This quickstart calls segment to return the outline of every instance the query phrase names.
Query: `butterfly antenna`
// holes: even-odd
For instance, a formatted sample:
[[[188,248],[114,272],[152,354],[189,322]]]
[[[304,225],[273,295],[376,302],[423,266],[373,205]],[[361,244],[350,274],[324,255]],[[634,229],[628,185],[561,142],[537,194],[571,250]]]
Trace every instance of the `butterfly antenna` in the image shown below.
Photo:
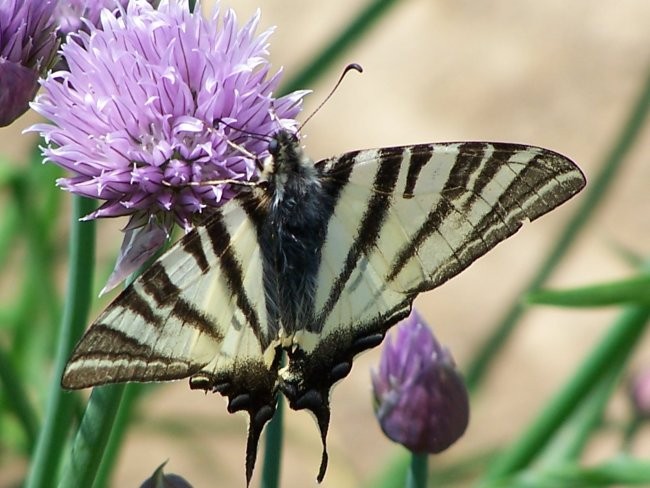
[[[354,70],[360,73],[364,72],[362,68],[358,63],[351,63],[346,66],[343,71],[338,80],[327,96],[299,127],[297,132],[300,133],[303,128],[315,114],[319,112],[319,111],[332,96],[335,92],[345,77],[350,71]]]
[[[267,134],[263,134],[254,132],[238,127],[232,125],[220,118],[215,118],[215,122],[222,124],[227,127],[233,130],[249,136],[257,138],[261,140],[268,140],[271,138]]]

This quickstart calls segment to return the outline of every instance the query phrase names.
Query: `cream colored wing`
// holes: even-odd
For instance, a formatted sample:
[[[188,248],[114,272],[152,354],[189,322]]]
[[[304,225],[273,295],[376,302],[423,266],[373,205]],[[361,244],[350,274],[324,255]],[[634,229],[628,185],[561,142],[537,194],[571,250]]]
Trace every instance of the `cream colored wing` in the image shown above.
[[[255,227],[243,206],[257,203],[251,194],[243,194],[240,198],[230,201],[204,225],[187,234],[115,299],[90,327],[76,347],[64,371],[62,387],[73,389],[118,382],[171,380],[190,377],[190,388],[218,392],[229,398],[229,412],[245,410],[250,418],[246,459],[246,474],[249,481],[254,467],[259,437],[264,426],[275,411],[278,376],[279,356],[273,344],[274,332],[268,330],[266,299],[264,294],[261,255]]]
[[[323,246],[316,296],[314,324],[300,338],[286,369],[281,372],[283,389],[293,408],[307,408],[317,416],[324,443],[329,415],[328,397],[331,385],[349,373],[354,355],[379,344],[388,328],[407,315],[417,294],[434,288],[457,274],[500,242],[517,231],[525,220],[533,220],[569,199],[585,185],[584,175],[570,160],[554,152],[535,147],[500,143],[447,143],[360,151],[317,163],[328,193],[338,197]]]

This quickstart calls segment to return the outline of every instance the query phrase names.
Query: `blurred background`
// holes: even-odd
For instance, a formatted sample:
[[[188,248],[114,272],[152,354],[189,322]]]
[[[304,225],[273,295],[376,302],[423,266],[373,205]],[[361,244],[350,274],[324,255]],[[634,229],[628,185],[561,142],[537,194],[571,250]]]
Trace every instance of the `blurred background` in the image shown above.
[[[405,0],[397,4],[313,86],[305,105],[303,119],[322,101],[348,62],[361,63],[364,74],[350,74],[334,96],[303,130],[308,152],[315,160],[355,149],[436,141],[483,140],[529,143],[555,150],[572,158],[589,177],[597,172],[617,138],[646,79],[650,62],[650,2],[635,0],[608,2],[547,0],[491,1]],[[447,465],[468,455],[480,455],[514,439],[576,367],[618,313],[616,308],[575,310],[535,306],[528,313],[472,400],[471,423],[464,437],[448,451],[432,459],[431,464]],[[244,487],[245,416],[227,414],[222,397],[190,391],[185,381],[158,387],[141,404],[118,463],[114,481],[116,487],[138,486],[162,461],[169,460],[166,470],[184,475],[196,487]],[[415,304],[464,371],[484,340],[519,294],[580,202],[581,196],[525,228],[441,288],[420,297]],[[650,249],[650,127],[625,160],[625,166],[597,214],[548,283],[554,287],[569,287],[630,276],[633,271],[621,256],[620,247],[645,256]],[[369,370],[377,365],[381,347],[356,359],[352,373],[333,390],[329,440],[330,466],[322,487],[355,487],[365,483],[403,449],[384,438],[372,413]],[[323,2],[310,0],[240,1],[221,4],[235,9],[242,24],[261,6],[263,27],[278,26],[270,41],[273,65],[284,67],[286,80],[296,73],[366,5],[367,1]],[[321,450],[317,427],[307,413],[290,411],[285,417],[283,486],[314,486]],[[100,221],[98,228],[100,289],[122,240],[118,232],[124,221]],[[17,162],[34,143],[35,135],[20,135],[21,130],[37,120],[32,112],[0,132],[2,152]],[[0,463],[0,486],[8,485],[23,476],[25,464],[10,457]],[[605,435],[590,448],[588,463],[611,457],[615,440]],[[629,407],[621,393],[610,406],[611,421],[624,416]],[[635,365],[650,365],[650,342],[639,348]],[[650,456],[650,433],[635,449],[639,456]],[[0,297],[8,296],[6,275]],[[67,240],[67,228],[61,227],[62,244]],[[213,2],[203,2],[207,12]]]

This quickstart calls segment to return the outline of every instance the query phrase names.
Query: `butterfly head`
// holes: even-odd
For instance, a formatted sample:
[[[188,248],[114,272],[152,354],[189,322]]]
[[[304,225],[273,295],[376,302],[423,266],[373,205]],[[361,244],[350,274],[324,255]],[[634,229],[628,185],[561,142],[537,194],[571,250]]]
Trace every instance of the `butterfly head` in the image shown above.
[[[318,183],[316,171],[311,160],[305,155],[301,146],[299,136],[295,133],[285,130],[280,130],[272,136],[268,148],[270,154],[264,163],[263,179],[267,180],[276,196],[281,199],[286,191],[303,193],[313,185]]]

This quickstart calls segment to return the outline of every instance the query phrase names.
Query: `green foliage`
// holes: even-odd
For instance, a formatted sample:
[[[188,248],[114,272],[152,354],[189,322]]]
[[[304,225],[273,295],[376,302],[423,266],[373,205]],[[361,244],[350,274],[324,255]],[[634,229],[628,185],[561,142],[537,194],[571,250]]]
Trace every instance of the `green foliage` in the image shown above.
[[[632,304],[650,306],[650,275],[641,275],[618,281],[593,285],[567,290],[539,290],[528,295],[527,301],[532,304],[544,304],[569,307],[593,307]]]

